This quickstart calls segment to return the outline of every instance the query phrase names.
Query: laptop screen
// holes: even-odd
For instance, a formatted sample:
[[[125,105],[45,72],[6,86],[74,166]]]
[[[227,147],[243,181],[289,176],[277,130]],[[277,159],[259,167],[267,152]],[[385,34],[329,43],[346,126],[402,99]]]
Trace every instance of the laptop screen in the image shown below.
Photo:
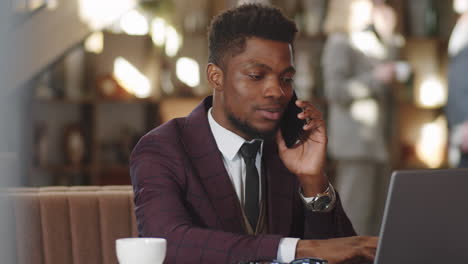
[[[447,170],[429,170],[397,171],[392,174],[384,215],[375,262],[377,264],[403,264],[407,263],[416,264],[422,263],[426,264],[435,263],[468,263],[468,169],[449,169]]]

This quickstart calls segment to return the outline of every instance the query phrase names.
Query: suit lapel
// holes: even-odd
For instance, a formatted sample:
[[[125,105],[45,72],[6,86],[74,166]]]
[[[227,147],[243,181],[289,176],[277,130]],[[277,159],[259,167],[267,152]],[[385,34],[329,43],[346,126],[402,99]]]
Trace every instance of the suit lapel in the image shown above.
[[[282,162],[278,155],[276,144],[270,141],[265,141],[263,155],[263,162],[266,175],[267,189],[268,219],[269,233],[276,234],[287,235],[291,233],[291,228],[293,209],[293,202],[294,192],[297,192],[297,186],[294,175],[289,172]]]
[[[184,126],[182,130],[182,141],[191,161],[192,165],[196,171],[195,175],[198,176],[209,199],[217,215],[217,221],[223,230],[237,233],[241,233],[245,232],[242,221],[242,212],[237,195],[224,165],[221,152],[219,151],[209,125],[207,117],[207,112],[212,104],[212,97],[210,96],[197,106],[194,110],[185,120]]]

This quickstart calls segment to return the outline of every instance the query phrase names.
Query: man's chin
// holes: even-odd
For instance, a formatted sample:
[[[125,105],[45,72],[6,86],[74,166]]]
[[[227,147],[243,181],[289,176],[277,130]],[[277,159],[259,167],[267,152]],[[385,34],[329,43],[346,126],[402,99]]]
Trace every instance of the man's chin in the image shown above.
[[[256,138],[267,139],[273,138],[276,134],[279,128],[278,124],[276,127],[270,128],[264,129],[266,128],[259,129],[261,128],[255,128],[250,131],[255,133],[254,137]],[[251,136],[253,136],[252,134]]]
[[[250,122],[246,121],[241,121],[231,114],[232,115],[228,115],[228,119],[230,120],[231,124],[244,134],[248,136],[250,138],[255,138],[268,139],[274,137],[274,136],[279,128],[279,123],[273,125],[262,126],[256,125]],[[261,125],[265,125],[264,123]]]

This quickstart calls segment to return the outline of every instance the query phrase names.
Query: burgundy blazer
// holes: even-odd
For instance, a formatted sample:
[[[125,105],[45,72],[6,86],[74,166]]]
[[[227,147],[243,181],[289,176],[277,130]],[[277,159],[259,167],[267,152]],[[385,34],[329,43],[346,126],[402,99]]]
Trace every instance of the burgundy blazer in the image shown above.
[[[174,119],[154,129],[141,138],[132,153],[130,161],[130,171],[135,195],[134,199],[139,235],[143,237],[165,237],[168,242],[167,255],[165,263],[236,263],[241,260],[248,260],[265,258],[272,259],[276,258],[280,239],[287,236],[309,239],[320,239],[355,235],[353,228],[340,203],[339,198],[335,209],[327,213],[313,213],[304,208],[298,194],[299,183],[296,177],[286,169],[279,157],[275,143],[264,141],[263,163],[265,170],[268,235],[247,235],[243,227],[241,207],[209,126],[207,112],[212,104],[212,97],[208,97],[185,118]]]

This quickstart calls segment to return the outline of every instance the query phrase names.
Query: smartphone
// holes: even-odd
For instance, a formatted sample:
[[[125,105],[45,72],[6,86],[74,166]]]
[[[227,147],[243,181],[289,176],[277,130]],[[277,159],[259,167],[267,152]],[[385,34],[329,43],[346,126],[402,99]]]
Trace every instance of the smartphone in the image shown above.
[[[286,109],[281,121],[280,126],[281,131],[287,147],[290,148],[294,146],[298,142],[296,141],[301,140],[304,133],[303,126],[305,125],[306,121],[298,118],[297,115],[302,112],[303,112],[302,108],[298,107],[295,103],[297,99],[296,93],[294,91],[293,95]]]

